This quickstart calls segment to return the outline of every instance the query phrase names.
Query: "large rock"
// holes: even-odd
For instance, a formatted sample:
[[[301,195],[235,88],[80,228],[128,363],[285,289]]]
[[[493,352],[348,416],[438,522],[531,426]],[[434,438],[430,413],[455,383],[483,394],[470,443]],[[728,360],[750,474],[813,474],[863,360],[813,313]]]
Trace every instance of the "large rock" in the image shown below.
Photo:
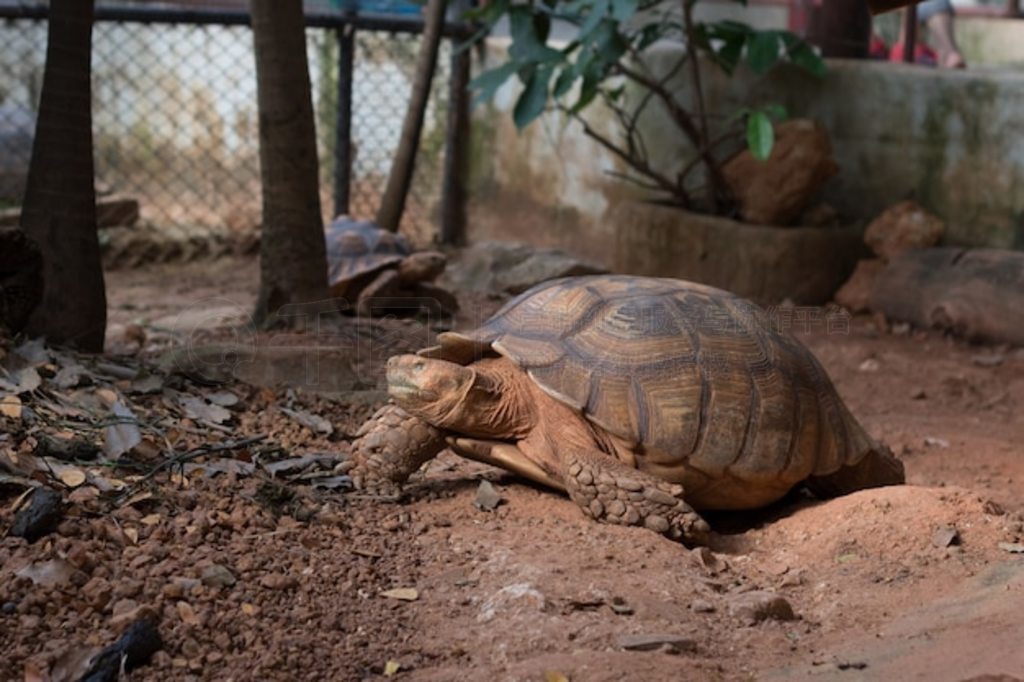
[[[757,160],[748,149],[741,152],[724,164],[723,173],[738,201],[742,218],[747,222],[764,225],[791,225],[814,201],[819,191],[826,181],[838,172],[839,168],[832,155],[832,148],[827,134],[822,126],[811,120],[795,119],[777,125],[775,129],[775,142],[770,157],[765,161]]]
[[[820,304],[828,302],[850,274],[865,251],[860,230],[855,228],[795,228],[785,229],[747,224],[719,217],[692,213],[674,207],[638,202],[621,202],[610,212],[608,220],[616,227],[616,272],[685,279],[721,288],[763,304],[776,304],[788,299],[797,304]]]
[[[858,261],[855,271],[851,276],[836,293],[835,302],[844,307],[853,313],[865,312],[869,309],[871,292],[878,274],[885,266],[885,261],[876,258]]]
[[[563,277],[607,273],[607,269],[599,265],[581,260],[559,250],[533,247],[524,244],[494,241],[485,241],[473,245],[463,250],[450,262],[442,280],[445,285],[454,290],[482,292],[520,293],[542,282]]]
[[[868,227],[865,233],[865,241],[875,254],[886,261],[890,261],[908,250],[932,247],[939,243],[945,231],[945,225],[941,219],[925,210],[914,201],[908,200],[896,204],[882,212]]]

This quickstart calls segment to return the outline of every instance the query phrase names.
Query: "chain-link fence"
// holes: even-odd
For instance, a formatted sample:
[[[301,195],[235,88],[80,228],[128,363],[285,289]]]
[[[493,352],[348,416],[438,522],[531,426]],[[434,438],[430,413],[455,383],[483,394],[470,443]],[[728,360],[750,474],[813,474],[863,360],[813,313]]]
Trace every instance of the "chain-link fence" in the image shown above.
[[[93,38],[93,111],[97,187],[101,194],[114,193],[139,200],[143,221],[159,227],[206,226],[254,232],[261,214],[256,83],[252,35],[243,10],[204,15],[203,21],[189,22],[187,14],[147,7],[144,21],[116,20],[98,11]],[[351,86],[350,212],[361,219],[374,217],[399,138],[420,41],[415,21],[406,21],[404,30],[356,29]],[[47,26],[42,14],[26,17],[24,1],[12,8],[0,1],[0,51],[0,208],[18,206],[24,189],[45,60]],[[339,83],[343,24],[322,14],[318,26],[307,28],[307,45],[321,160],[321,196],[325,220],[333,218],[338,132]],[[444,41],[426,117],[414,181],[402,228],[415,241],[428,241],[436,234],[442,187],[451,45]],[[100,10],[113,7],[100,2]]]

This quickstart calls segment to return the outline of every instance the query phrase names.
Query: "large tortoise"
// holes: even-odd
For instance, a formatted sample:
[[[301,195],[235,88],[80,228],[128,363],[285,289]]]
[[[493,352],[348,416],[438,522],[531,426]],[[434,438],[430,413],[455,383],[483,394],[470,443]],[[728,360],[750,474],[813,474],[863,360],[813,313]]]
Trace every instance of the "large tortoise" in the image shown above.
[[[438,346],[388,360],[387,383],[392,401],[363,426],[353,447],[353,478],[358,488],[393,491],[424,463],[448,446],[463,456],[496,465],[566,493],[591,517],[606,522],[641,526],[695,544],[705,540],[709,527],[694,510],[747,509],[770,504],[801,483],[823,497],[904,481],[903,466],[886,447],[872,440],[845,407],[820,364],[797,339],[774,328],[761,308],[730,294],[707,286],[669,279],[609,275],[563,279],[541,284],[514,299],[474,332],[440,334]]]
[[[450,293],[431,283],[445,270],[446,256],[436,251],[414,252],[407,240],[401,235],[383,229],[368,221],[357,221],[346,215],[341,215],[325,227],[329,285],[333,296],[347,300],[355,312],[361,316],[369,316],[373,311],[428,308],[432,313],[451,314],[457,309],[457,302]]]

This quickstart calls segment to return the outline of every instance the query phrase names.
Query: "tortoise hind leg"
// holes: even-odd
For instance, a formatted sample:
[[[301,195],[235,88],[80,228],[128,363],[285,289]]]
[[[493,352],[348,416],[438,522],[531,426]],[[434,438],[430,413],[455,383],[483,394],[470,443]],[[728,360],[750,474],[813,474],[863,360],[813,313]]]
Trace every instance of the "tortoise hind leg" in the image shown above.
[[[680,539],[688,544],[707,544],[710,527],[683,499],[684,488],[628,466],[616,459],[595,449],[573,448],[564,454],[566,488],[570,496],[586,514],[599,521],[624,525],[641,525],[674,539]]]
[[[906,480],[903,463],[894,456],[887,446],[877,444],[857,464],[844,466],[833,474],[809,477],[803,484],[819,498],[831,498],[869,488],[903,484]]]

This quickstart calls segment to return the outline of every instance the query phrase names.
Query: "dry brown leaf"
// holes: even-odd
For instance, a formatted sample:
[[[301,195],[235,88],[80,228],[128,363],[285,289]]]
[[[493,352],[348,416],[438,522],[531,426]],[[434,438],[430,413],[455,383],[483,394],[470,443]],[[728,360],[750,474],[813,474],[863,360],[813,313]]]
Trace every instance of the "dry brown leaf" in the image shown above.
[[[22,400],[16,395],[4,395],[0,397],[0,414],[13,419],[20,419],[22,415]]]
[[[247,616],[254,616],[258,615],[260,611],[259,607],[247,602],[242,604],[241,609],[243,613]]]
[[[194,419],[210,422],[216,424],[220,424],[231,419],[232,415],[227,409],[218,405],[208,403],[201,398],[194,396],[180,396],[178,399],[188,417]]]
[[[140,520],[141,523],[147,526],[152,526],[157,524],[161,522],[162,518],[161,514],[155,513],[143,517]]]
[[[176,605],[178,613],[183,622],[192,627],[197,627],[200,625],[200,621],[192,606],[187,602],[179,601]]]
[[[69,582],[75,571],[74,567],[64,559],[53,559],[47,561],[30,564],[15,572],[16,576],[31,580],[34,584],[49,587],[63,585]]]
[[[235,394],[229,391],[219,391],[206,395],[206,400],[211,403],[223,407],[231,407],[239,403],[239,397]]]
[[[294,410],[287,408],[281,407],[280,410],[300,424],[308,428],[314,432],[329,435],[333,433],[333,426],[329,420],[304,410]]]
[[[134,528],[129,528],[122,529],[124,534],[134,546],[138,544],[138,530]]]
[[[72,467],[62,469],[58,474],[58,478],[67,486],[71,488],[76,488],[86,482],[87,478],[86,473],[80,469]]]
[[[395,588],[380,592],[381,596],[388,598],[405,601],[414,601],[418,599],[419,595],[418,590],[414,588]]]
[[[111,407],[116,403],[119,402],[118,396],[116,392],[110,389],[104,388],[99,388],[95,393],[98,398],[104,402],[106,406]]]
[[[544,678],[545,682],[570,682],[568,677],[564,674],[559,671],[553,670],[545,670],[544,673]]]
[[[400,663],[392,659],[387,661],[384,667],[384,677],[391,677],[398,673],[401,667]]]

